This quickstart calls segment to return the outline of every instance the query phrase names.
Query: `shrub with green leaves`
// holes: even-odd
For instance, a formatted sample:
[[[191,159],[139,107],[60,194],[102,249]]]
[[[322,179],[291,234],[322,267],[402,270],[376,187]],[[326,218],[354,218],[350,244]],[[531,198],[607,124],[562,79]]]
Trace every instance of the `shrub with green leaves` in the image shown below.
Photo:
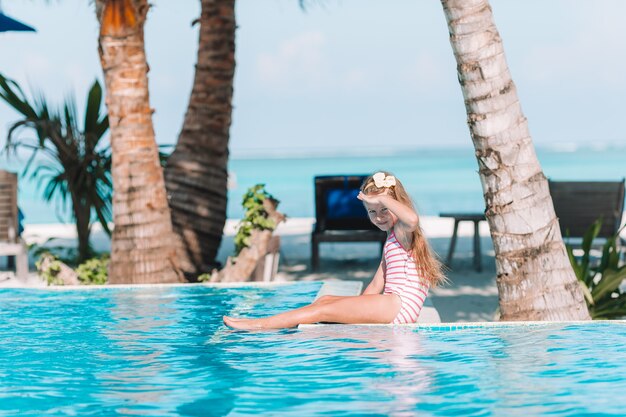
[[[238,226],[237,232],[234,239],[235,247],[235,257],[239,254],[243,248],[250,246],[250,241],[252,230],[274,230],[276,227],[276,223],[268,217],[268,214],[263,204],[266,199],[270,199],[275,200],[274,197],[265,190],[265,184],[258,184],[249,188],[243,197],[242,205],[245,211],[244,217]]]
[[[44,258],[40,257],[36,262],[36,267],[39,272],[40,276],[45,280],[48,285],[63,285],[63,280],[59,276],[62,269],[62,262],[57,258],[53,255],[51,255],[53,260],[50,263],[45,269],[42,265]]]
[[[598,219],[589,228],[583,237],[582,246],[583,255],[579,258],[574,255],[574,251],[571,245],[566,244],[567,253],[575,273],[581,285],[587,304],[592,319],[616,319],[626,317],[626,293],[619,287],[626,276],[626,264],[620,265],[619,231],[615,236],[607,239],[602,248],[602,254],[600,259],[592,260],[591,253],[593,240],[597,237],[602,225],[602,219]]]
[[[107,283],[108,279],[108,268],[110,259],[108,255],[105,255],[100,257],[92,258],[84,262],[77,267],[76,272],[78,276],[78,280],[85,285],[103,285]]]
[[[212,275],[208,273],[203,273],[198,276],[198,282],[210,282],[211,280]]]

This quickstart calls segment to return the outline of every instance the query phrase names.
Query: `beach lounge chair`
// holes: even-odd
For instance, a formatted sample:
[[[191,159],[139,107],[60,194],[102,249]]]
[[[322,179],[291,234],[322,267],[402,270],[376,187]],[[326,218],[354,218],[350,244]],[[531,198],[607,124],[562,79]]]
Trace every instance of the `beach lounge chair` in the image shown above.
[[[19,280],[26,280],[28,273],[28,248],[19,235],[18,230],[17,184],[17,174],[2,170],[0,170],[0,256],[16,256],[16,275]]]
[[[549,186],[556,214],[559,220],[560,227],[563,237],[568,240],[578,240],[582,238],[587,230],[598,218],[602,218],[603,222],[598,237],[606,239],[615,235],[619,230],[622,220],[624,205],[625,179],[619,181],[555,181],[549,180]]]
[[[330,176],[314,176],[316,222],[311,238],[311,266],[313,271],[319,270],[319,244],[325,242],[365,242],[372,241],[381,243],[381,252],[386,238],[386,233],[375,227],[370,221],[361,201],[357,197],[361,184],[368,176],[364,175],[334,175]]]

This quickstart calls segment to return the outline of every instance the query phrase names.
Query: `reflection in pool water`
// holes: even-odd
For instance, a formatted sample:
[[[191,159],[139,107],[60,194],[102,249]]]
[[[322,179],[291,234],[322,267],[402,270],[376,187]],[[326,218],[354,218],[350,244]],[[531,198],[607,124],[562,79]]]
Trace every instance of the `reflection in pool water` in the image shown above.
[[[74,291],[0,290],[0,414],[39,415],[114,415],[118,414],[173,415],[468,415],[623,415],[626,368],[623,352],[626,342],[626,324],[611,323],[468,326],[404,327],[330,325],[269,332],[240,332],[227,329],[221,323],[222,314],[272,314],[309,303],[320,288],[319,282],[283,286],[222,288],[198,286],[143,288],[114,288]]]

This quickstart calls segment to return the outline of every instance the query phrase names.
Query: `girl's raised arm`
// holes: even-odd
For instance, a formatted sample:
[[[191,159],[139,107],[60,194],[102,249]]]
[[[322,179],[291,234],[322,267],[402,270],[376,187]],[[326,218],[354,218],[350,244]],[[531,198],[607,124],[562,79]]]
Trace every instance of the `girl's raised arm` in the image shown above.
[[[415,231],[419,224],[419,219],[417,213],[410,207],[398,201],[386,193],[367,195],[362,192],[360,192],[357,197],[359,200],[372,204],[381,204],[394,214],[398,219],[401,224],[402,228],[409,232]]]

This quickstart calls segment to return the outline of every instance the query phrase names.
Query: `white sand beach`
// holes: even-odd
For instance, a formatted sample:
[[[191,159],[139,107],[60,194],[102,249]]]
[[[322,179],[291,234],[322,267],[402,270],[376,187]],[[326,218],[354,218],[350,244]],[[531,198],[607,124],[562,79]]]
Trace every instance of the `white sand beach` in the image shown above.
[[[482,222],[480,227],[483,271],[479,273],[473,270],[472,224],[464,221],[459,228],[459,237],[452,264],[446,273],[450,284],[432,290],[430,296],[443,322],[460,322],[493,321],[498,305],[498,296],[495,284],[495,273],[494,254],[486,222]],[[357,280],[367,285],[378,265],[379,259],[379,245],[375,243],[325,243],[320,246],[320,270],[314,274],[310,269],[310,236],[314,218],[290,218],[278,227],[276,233],[281,239],[280,262],[276,280],[280,282],[322,280]],[[75,235],[74,226],[70,224],[26,224],[23,236],[28,244],[65,247],[75,245]],[[425,215],[422,219],[423,228],[434,250],[444,259],[447,254],[453,223],[451,219]],[[0,263],[0,287],[45,287],[46,283],[40,279],[34,271],[34,259],[30,259],[31,271],[26,282],[18,281],[6,267],[6,260],[2,259]],[[224,262],[233,249],[233,242],[237,221],[231,219],[226,223],[224,240],[217,259]],[[109,239],[96,224],[92,237],[92,243],[96,251],[108,251],[110,247]]]

